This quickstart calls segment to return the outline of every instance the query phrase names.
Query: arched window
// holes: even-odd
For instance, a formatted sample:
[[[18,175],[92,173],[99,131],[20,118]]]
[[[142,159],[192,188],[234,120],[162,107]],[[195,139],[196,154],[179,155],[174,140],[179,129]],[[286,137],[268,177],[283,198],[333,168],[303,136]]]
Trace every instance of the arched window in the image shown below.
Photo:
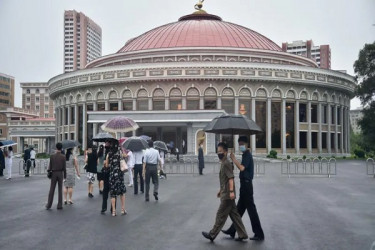
[[[234,93],[232,89],[230,88],[225,88],[222,92],[221,108],[227,113],[229,114],[233,114],[235,113],[234,100]]]
[[[132,94],[130,90],[125,90],[123,93],[122,97],[123,103],[123,110],[128,111],[132,111],[133,109],[133,105]]]
[[[144,89],[142,89],[138,91],[137,98],[137,110],[141,111],[145,111],[149,110],[148,99],[148,94],[146,90]]]
[[[160,88],[159,88],[155,90],[153,94],[153,110],[165,110],[165,95],[164,91]]]
[[[30,89],[27,89],[26,92],[28,94],[30,94]]]
[[[217,109],[217,93],[215,89],[211,87],[205,90],[204,97],[204,109],[207,110],[213,110]]]
[[[198,110],[200,109],[199,104],[199,90],[193,87],[187,91],[187,110]]]
[[[170,92],[170,110],[181,110],[182,108],[182,94],[181,90],[177,88],[173,88]]]
[[[117,97],[117,93],[115,91],[111,91],[109,95],[109,107],[110,111],[117,111],[119,110]]]

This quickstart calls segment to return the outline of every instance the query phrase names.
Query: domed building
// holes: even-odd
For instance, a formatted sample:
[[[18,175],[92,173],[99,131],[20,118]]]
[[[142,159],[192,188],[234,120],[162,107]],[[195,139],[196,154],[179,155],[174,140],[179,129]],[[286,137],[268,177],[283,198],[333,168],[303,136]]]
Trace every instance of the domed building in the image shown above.
[[[182,153],[196,154],[199,143],[203,141],[204,149],[207,154],[215,152],[215,145],[221,140],[227,141],[230,147],[235,147],[238,136],[205,134],[202,129],[215,117],[224,113],[242,114],[254,120],[263,130],[262,134],[249,136],[252,152],[257,155],[268,154],[272,148],[282,155],[340,155],[349,153],[349,120],[350,100],[354,95],[355,81],[352,76],[331,70],[320,69],[314,60],[283,52],[278,45],[266,37],[246,27],[224,21],[219,17],[200,10],[192,14],[181,17],[178,21],[158,27],[127,41],[117,53],[101,57],[89,63],[85,69],[59,75],[49,80],[50,97],[54,99],[56,110],[56,140],[73,139],[77,140],[86,148],[90,143],[92,136],[100,131],[100,125],[110,118],[121,115],[134,119],[140,126],[137,135],[146,134],[154,139],[174,143]]]

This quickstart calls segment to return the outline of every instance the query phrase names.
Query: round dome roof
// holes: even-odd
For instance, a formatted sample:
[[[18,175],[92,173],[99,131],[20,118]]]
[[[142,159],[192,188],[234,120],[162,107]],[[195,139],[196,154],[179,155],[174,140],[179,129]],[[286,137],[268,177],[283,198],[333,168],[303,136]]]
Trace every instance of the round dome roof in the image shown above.
[[[196,13],[179,18],[178,22],[167,24],[156,28],[128,41],[117,53],[154,49],[186,47],[225,47],[240,48],[255,49],[277,51],[282,51],[278,45],[264,36],[252,30],[239,25],[223,21],[220,17],[204,13]]]

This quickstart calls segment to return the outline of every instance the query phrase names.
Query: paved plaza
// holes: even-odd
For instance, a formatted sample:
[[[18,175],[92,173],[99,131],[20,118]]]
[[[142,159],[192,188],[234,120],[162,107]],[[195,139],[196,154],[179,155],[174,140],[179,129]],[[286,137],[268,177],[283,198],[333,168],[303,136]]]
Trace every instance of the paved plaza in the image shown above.
[[[73,198],[75,205],[66,205],[62,211],[56,209],[57,195],[51,211],[44,210],[49,186],[49,180],[43,176],[33,176],[27,179],[16,174],[11,181],[0,178],[0,249],[116,249],[265,249],[289,250],[314,249],[354,249],[370,249],[375,239],[375,179],[366,175],[366,166],[364,161],[344,161],[337,164],[337,176],[330,177],[295,177],[289,178],[280,174],[280,164],[267,164],[265,175],[254,179],[255,199],[266,240],[262,242],[247,241],[242,243],[236,242],[221,233],[212,244],[201,236],[201,231],[209,231],[213,225],[219,201],[215,196],[219,187],[218,175],[213,173],[211,165],[207,166],[205,176],[182,175],[169,175],[167,180],[160,180],[160,201],[145,203],[143,195],[133,196],[133,188],[127,188],[126,207],[129,215],[123,216],[111,217],[108,211],[106,215],[100,214],[102,200],[96,185],[93,199],[87,198],[87,185],[85,179],[77,180]],[[249,217],[245,213],[243,221],[250,236],[252,235]],[[240,187],[236,176],[236,188]]]

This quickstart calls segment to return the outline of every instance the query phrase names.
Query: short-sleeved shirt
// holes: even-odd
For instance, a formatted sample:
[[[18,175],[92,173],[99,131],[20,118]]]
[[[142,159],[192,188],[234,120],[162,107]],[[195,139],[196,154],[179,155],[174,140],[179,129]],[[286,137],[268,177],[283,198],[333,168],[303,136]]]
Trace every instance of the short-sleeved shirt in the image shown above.
[[[148,149],[147,149],[144,155],[144,157],[143,162],[147,164],[154,164],[154,165],[158,164],[159,161],[160,163],[160,157],[159,153],[156,149],[152,148]]]
[[[250,181],[253,179],[254,171],[254,166],[253,159],[252,155],[249,150],[247,150],[243,153],[242,157],[241,166],[242,164],[245,168],[245,170],[240,172],[240,176],[239,174],[240,180],[246,180]]]
[[[228,160],[229,159],[223,159],[222,163],[221,164],[220,172],[219,176],[220,180],[220,199],[222,200],[226,200],[230,199],[229,180],[234,178],[233,170],[233,166],[232,165]],[[235,195],[235,190],[234,181],[233,183],[233,189]]]
[[[135,151],[134,153],[133,151],[134,163],[136,165],[140,165],[142,164],[142,160],[143,156],[144,156],[143,151]]]
[[[35,150],[31,150],[30,153],[30,159],[35,159],[36,158],[36,154]]]

